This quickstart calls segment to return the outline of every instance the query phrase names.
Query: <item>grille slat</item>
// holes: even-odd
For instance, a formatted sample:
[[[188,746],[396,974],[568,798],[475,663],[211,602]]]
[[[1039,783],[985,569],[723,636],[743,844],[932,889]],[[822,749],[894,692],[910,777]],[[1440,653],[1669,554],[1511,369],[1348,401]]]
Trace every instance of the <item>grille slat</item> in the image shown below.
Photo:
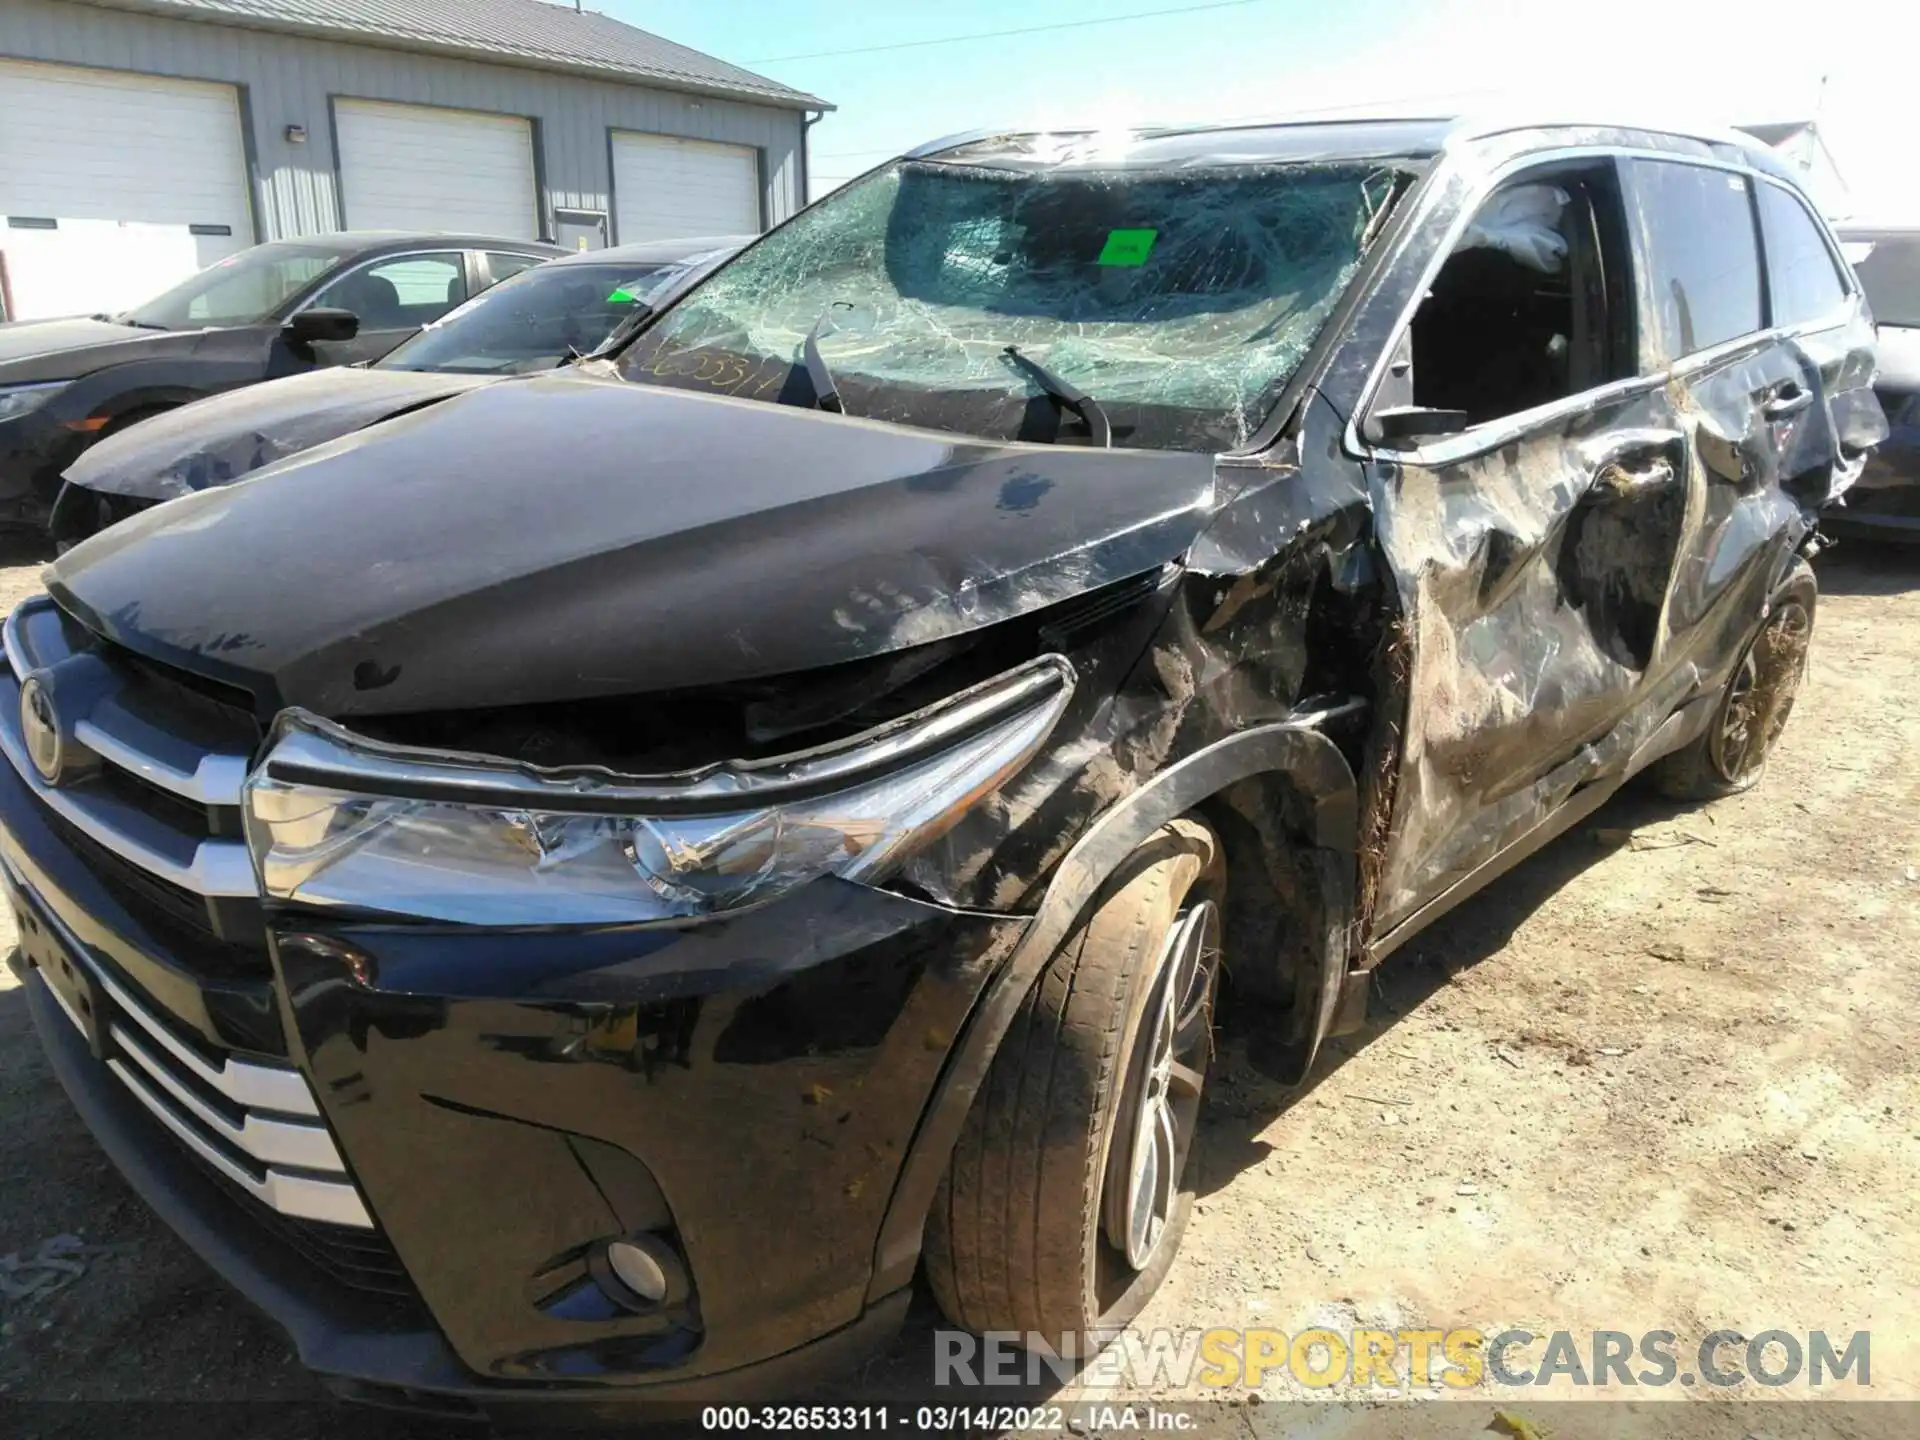
[[[0,748],[46,807],[106,850],[172,886],[203,897],[250,897],[258,893],[239,824],[240,791],[260,730],[253,716],[228,701],[103,641],[80,638],[50,600],[42,597],[24,602],[7,617],[3,639],[10,674],[0,698]],[[59,717],[67,745],[97,773],[78,774],[57,787],[48,784],[32,762],[19,710],[19,686],[31,672],[57,669],[63,676],[73,669],[82,712]]]
[[[18,606],[4,625],[5,668],[0,670],[0,748],[38,799],[48,829],[92,874],[116,906],[179,968],[208,981],[272,977],[266,922],[240,826],[241,786],[262,732],[244,694],[147,660],[88,633],[43,597]],[[420,1305],[404,1267],[365,1206],[304,1077],[290,1065],[211,1051],[202,1038],[182,1032],[41,906],[67,950],[94,978],[108,1069],[241,1209],[309,1263],[355,1291]],[[79,715],[62,715],[67,742],[84,753],[85,772],[50,787],[32,764],[19,711],[19,686],[28,674],[69,661],[84,673]],[[87,1025],[51,984],[69,1018],[85,1033]]]

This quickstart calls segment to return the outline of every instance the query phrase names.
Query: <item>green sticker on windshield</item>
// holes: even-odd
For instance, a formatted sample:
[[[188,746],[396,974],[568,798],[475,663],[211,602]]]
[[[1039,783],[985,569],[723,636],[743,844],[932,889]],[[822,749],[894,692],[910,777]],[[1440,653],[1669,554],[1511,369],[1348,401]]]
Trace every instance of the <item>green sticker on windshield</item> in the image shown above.
[[[1157,238],[1157,229],[1131,228],[1111,230],[1097,261],[1102,266],[1136,267],[1146,263]]]
[[[615,289],[607,296],[607,303],[634,303],[637,297],[624,286]]]

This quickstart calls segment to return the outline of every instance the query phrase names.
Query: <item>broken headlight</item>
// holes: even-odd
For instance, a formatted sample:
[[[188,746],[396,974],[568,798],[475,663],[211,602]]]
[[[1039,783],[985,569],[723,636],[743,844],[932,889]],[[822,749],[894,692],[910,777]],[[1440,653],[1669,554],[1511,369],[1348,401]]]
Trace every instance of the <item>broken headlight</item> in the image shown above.
[[[733,762],[678,776],[630,778],[599,769],[546,770],[472,756],[380,744],[298,711],[281,717],[269,753],[246,784],[245,832],[266,894],[274,899],[480,925],[606,924],[699,918],[759,903],[820,876],[876,881],[1018,771],[1042,744],[1067,702],[1074,676],[1066,660],[1050,655],[848,741],[763,762]]]

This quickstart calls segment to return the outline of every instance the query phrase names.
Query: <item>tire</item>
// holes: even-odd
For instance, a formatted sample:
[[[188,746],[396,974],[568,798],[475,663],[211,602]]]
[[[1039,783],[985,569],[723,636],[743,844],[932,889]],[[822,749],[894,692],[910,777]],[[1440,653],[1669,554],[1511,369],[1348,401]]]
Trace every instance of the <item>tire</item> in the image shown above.
[[[1210,829],[1187,818],[1166,826],[1135,851],[1043,971],[1009,1028],[973,1106],[930,1214],[924,1259],[934,1296],[951,1322],[974,1331],[1037,1332],[1056,1348],[1072,1343],[1089,1353],[1081,1337],[1127,1323],[1157,1288],[1172,1265],[1193,1199],[1183,1178],[1211,1047],[1212,1004],[1219,971],[1219,905],[1224,888],[1223,852]],[[1133,1160],[1149,1154],[1171,1158],[1152,1166],[1152,1185],[1139,1184]],[[1179,1064],[1162,1063],[1169,1036]],[[1135,1194],[1151,1202],[1128,1212]]]
[[[1687,746],[1653,764],[1648,776],[1659,793],[1681,800],[1710,800],[1738,794],[1754,787],[1762,777],[1768,757],[1786,723],[1804,675],[1817,598],[1817,584],[1811,566],[1801,558],[1770,602],[1767,615],[1743,650],[1705,732]]]

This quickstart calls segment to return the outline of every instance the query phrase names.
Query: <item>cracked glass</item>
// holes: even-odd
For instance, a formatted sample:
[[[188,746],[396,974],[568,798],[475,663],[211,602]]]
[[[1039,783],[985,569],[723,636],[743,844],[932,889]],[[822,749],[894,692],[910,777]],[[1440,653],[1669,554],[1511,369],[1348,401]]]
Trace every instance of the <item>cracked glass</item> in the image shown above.
[[[820,349],[849,413],[1005,438],[1072,438],[1071,427],[1006,351],[1010,345],[1093,398],[1112,416],[1116,444],[1154,448],[1229,449],[1244,443],[1258,427],[1356,270],[1365,235],[1393,190],[1393,175],[1372,165],[1244,164],[1168,169],[1009,169],[904,160],[853,185],[799,216],[695,290],[645,333],[623,362],[628,376],[804,405],[814,398],[802,364],[803,341],[817,327]]]

